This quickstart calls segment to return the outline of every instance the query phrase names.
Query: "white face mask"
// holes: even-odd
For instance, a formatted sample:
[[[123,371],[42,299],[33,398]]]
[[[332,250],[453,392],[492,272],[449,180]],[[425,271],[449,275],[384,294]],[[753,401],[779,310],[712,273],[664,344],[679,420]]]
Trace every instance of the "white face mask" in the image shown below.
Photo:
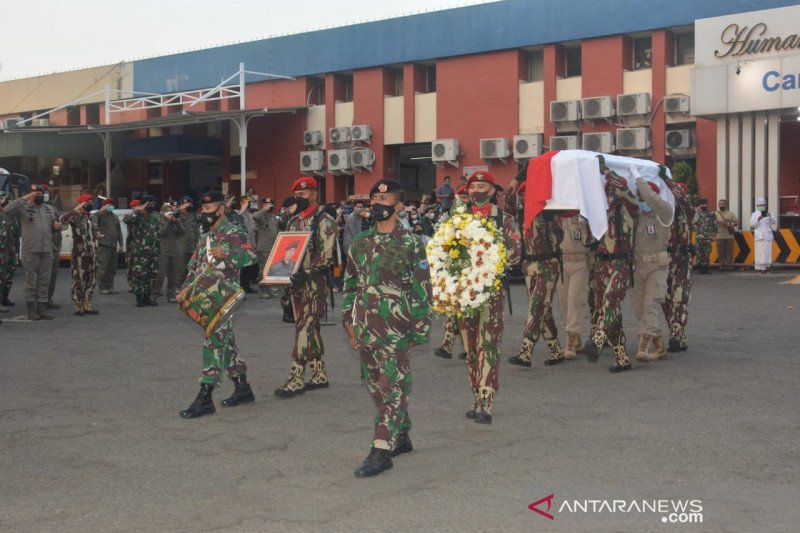
[[[761,211],[766,210],[766,205],[758,205],[757,204],[756,209]]]
[[[43,194],[44,201],[45,203],[49,202],[50,197],[48,192]]]

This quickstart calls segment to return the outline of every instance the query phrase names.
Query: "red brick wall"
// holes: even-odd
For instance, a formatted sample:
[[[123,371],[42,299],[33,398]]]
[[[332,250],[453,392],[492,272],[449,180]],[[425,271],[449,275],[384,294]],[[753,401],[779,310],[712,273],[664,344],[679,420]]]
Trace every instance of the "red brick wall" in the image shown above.
[[[625,60],[626,40],[623,36],[616,36],[583,41],[581,49],[582,91],[582,97],[610,96],[616,101],[616,95],[623,93],[623,68]],[[615,132],[615,127],[604,120],[596,120],[593,126],[586,122],[582,122],[582,133],[601,132]],[[548,103],[546,120],[549,120],[549,105]]]
[[[718,174],[716,162],[716,130],[717,126],[716,121],[698,118],[696,122],[696,136],[698,148],[696,162],[696,172],[700,196],[708,199],[710,208],[715,206],[717,201],[716,194],[716,186]]]

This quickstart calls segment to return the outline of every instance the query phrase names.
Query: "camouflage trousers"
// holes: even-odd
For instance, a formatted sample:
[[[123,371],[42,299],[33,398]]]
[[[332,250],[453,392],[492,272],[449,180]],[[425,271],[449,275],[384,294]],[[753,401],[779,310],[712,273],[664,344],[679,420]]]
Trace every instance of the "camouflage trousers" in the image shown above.
[[[557,258],[543,261],[532,261],[525,265],[525,280],[528,293],[529,303],[528,312],[523,337],[532,343],[537,342],[541,334],[547,340],[557,339],[557,328],[552,313],[552,302],[554,293],[559,277],[560,267]]]
[[[696,242],[697,250],[697,263],[698,267],[707,267],[710,263],[710,255],[712,247],[712,239],[702,239],[698,238]]]
[[[130,251],[129,247],[126,253],[126,278],[128,285],[129,289],[132,290],[134,285],[133,266],[134,260]]]
[[[499,390],[499,359],[504,323],[504,293],[497,293],[487,304],[478,315],[470,317],[458,317],[456,321],[467,356],[466,361],[470,383],[473,391],[477,394],[483,389],[488,388],[494,392]]]
[[[455,318],[451,316],[447,316],[444,325],[444,336],[440,347],[449,353],[453,353],[456,339],[459,335],[459,330]]]
[[[13,245],[10,252],[0,247],[0,299],[4,292],[10,292],[16,267],[16,255],[13,250]]]
[[[666,295],[662,307],[670,332],[670,337],[679,339],[682,345],[686,342],[685,328],[688,320],[688,305],[690,301],[691,281],[691,265],[686,262],[684,256],[676,255],[671,257],[666,283]]]
[[[159,263],[159,258],[155,255],[143,255],[145,256],[134,257],[132,261],[131,272],[132,289],[134,294],[139,295],[153,293],[158,273]]]
[[[296,286],[291,286],[290,295],[295,318],[296,334],[292,357],[295,362],[303,366],[309,361],[321,359],[324,352],[324,347],[320,330],[320,320],[325,316],[328,290],[329,290],[327,277],[323,274],[314,274],[306,281]]]
[[[203,366],[200,379],[200,383],[215,385],[220,383],[220,368],[224,369],[229,378],[237,378],[246,374],[247,368],[245,364],[240,358],[236,344],[231,318],[212,335],[205,340],[202,352]]]
[[[95,254],[92,252],[80,254],[73,251],[71,261],[72,293],[72,300],[76,311],[88,311],[92,310],[92,302],[95,286],[96,269],[95,262]]]
[[[407,350],[398,350],[391,347],[385,346],[376,348],[363,346],[360,350],[361,374],[377,410],[374,422],[375,423],[372,447],[385,450],[393,450],[398,432],[409,430],[411,425],[408,409],[409,397],[412,385],[409,354]]]
[[[613,346],[624,345],[626,338],[623,330],[621,306],[625,298],[630,278],[630,263],[624,259],[616,259],[612,260],[596,260],[592,275],[592,293],[594,297],[590,305],[593,309],[592,323],[593,329],[593,338],[600,334]]]

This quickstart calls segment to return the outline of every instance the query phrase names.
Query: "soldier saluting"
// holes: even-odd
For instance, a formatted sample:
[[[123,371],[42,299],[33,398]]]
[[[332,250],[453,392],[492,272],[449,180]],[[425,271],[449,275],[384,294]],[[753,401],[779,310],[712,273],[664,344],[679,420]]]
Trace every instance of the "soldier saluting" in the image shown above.
[[[75,315],[82,316],[86,314],[93,315],[100,314],[97,310],[93,308],[92,301],[96,279],[96,265],[97,239],[105,236],[97,231],[95,222],[91,217],[93,197],[89,193],[79,197],[75,208],[61,217],[61,223],[70,225],[72,231],[73,243],[71,261],[72,289],[72,298],[75,309]]]
[[[151,195],[145,195],[141,200],[140,204],[133,208],[133,213],[125,216],[123,220],[133,232],[130,251],[132,283],[132,290],[136,297],[138,307],[153,306],[158,305],[151,296],[155,284],[159,264],[160,244],[160,216],[154,212],[157,199]]]
[[[409,350],[412,346],[426,343],[429,337],[431,288],[429,268],[424,247],[420,239],[398,223],[398,214],[402,209],[402,189],[396,181],[381,179],[371,189],[371,212],[376,225],[356,236],[349,249],[345,272],[342,320],[352,348],[360,353],[361,373],[377,409],[372,446],[368,456],[355,472],[356,478],[376,475],[392,467],[392,457],[412,451],[413,447],[408,432],[411,426],[408,409],[411,380]]]

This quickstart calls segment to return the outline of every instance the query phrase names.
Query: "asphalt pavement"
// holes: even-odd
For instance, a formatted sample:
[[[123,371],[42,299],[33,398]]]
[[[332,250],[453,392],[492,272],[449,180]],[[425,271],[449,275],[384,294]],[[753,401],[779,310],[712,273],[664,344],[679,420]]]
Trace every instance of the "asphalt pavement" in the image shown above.
[[[796,531],[800,491],[798,429],[800,286],[785,284],[795,273],[696,275],[690,310],[689,350],[654,364],[633,363],[633,371],[615,375],[606,372],[614,356],[606,349],[597,365],[582,359],[545,368],[546,345],[537,344],[533,368],[524,369],[504,363],[519,347],[526,306],[523,285],[512,286],[515,315],[507,318],[494,425],[480,426],[464,417],[472,398],[463,361],[438,359],[431,354],[442,337],[441,319],[436,321],[431,343],[412,352],[413,388],[410,407],[414,452],[395,459],[393,469],[373,479],[355,479],[353,472],[369,451],[374,407],[359,377],[358,356],[349,350],[339,321],[340,294],[323,334],[332,387],[285,401],[272,394],[284,382],[289,368],[294,327],[282,322],[279,302],[250,297],[236,317],[235,331],[257,402],[225,410],[218,402],[233,390],[230,381],[214,391],[217,414],[187,421],[177,415],[197,395],[202,331],[172,304],[138,310],[130,293],[94,297],[100,316],[74,317],[69,302],[68,270],[61,269],[56,300],[64,306],[50,322],[29,322],[19,317],[24,311],[20,271],[11,296],[17,303],[0,328],[0,531],[708,531]],[[629,351],[636,353],[636,322],[627,299],[623,311]],[[669,507],[693,500],[701,513],[669,513]],[[637,509],[665,502],[656,512]],[[668,523],[683,518],[703,523]]]

